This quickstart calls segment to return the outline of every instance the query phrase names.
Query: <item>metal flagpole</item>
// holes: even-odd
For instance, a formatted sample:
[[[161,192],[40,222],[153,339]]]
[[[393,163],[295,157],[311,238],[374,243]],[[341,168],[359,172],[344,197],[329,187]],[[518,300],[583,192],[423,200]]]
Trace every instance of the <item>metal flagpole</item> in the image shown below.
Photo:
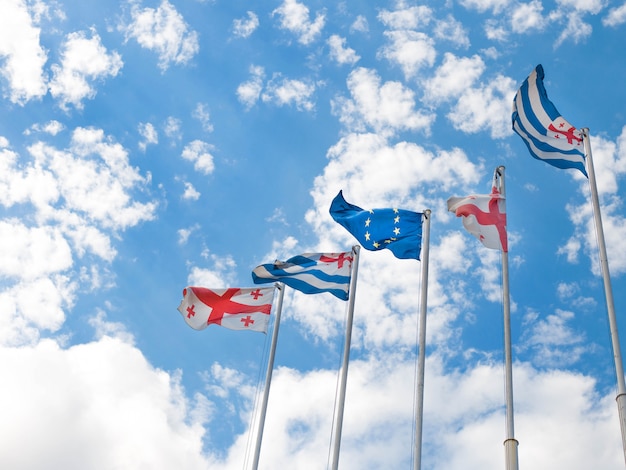
[[[506,438],[504,442],[506,470],[518,470],[518,442],[514,437],[513,389],[512,370],[511,326],[510,317],[510,300],[509,283],[508,252],[502,250],[502,274],[503,296],[504,328],[505,375],[506,415]],[[496,170],[496,178],[499,183],[499,192],[504,198],[506,205],[505,182],[504,178],[505,166],[499,166]]]
[[[341,377],[338,403],[335,418],[335,423],[333,453],[332,470],[337,470],[338,466],[340,446],[341,442],[342,425],[345,399],[350,349],[353,320],[359,255],[360,246],[356,245],[352,248],[353,256],[352,268],[349,291],[348,310],[346,324],[346,333],[341,371]]]
[[[425,359],[426,326],[427,310],[428,270],[429,254],[430,225],[431,211],[427,209],[423,212],[424,224],[422,232],[422,251],[421,255],[422,275],[420,309],[419,336],[418,363],[418,370],[417,374],[418,378],[416,402],[416,426],[415,437],[414,470],[420,470],[421,466],[422,433],[423,411],[424,385]]]
[[[582,128],[582,133],[586,157],[587,169],[594,215],[598,246],[600,254],[600,261],[608,313],[611,339],[617,380],[617,394],[616,398],[618,409],[624,456],[626,462],[626,387],[617,326],[606,248],[602,222],[601,217],[599,200],[594,169],[588,128]]]
[[[285,286],[283,283],[277,283],[276,286],[280,291],[275,317],[269,357],[267,366],[266,379],[262,400],[255,449],[254,457],[252,466],[252,470],[257,470],[259,461],[261,444],[262,440],[269,393],[275,355],[283,301]]]

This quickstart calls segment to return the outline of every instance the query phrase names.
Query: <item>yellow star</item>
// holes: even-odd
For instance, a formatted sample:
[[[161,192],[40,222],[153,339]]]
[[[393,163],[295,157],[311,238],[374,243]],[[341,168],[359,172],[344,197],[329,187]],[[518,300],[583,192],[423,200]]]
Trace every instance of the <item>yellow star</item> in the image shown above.
[[[374,242],[373,244],[374,248],[378,249],[380,246],[378,242]]]
[[[370,240],[370,234],[371,233],[367,232],[365,234],[365,240],[368,241]]]
[[[400,228],[398,227],[396,227],[393,231],[395,235],[399,235],[400,233]]]
[[[397,214],[399,213],[399,210],[397,208],[393,208],[393,212]]]
[[[365,222],[365,226],[368,227],[370,226],[371,220],[369,217],[368,218]]]
[[[397,223],[395,224],[399,223],[400,219],[400,216],[399,215],[394,218],[394,223]]]

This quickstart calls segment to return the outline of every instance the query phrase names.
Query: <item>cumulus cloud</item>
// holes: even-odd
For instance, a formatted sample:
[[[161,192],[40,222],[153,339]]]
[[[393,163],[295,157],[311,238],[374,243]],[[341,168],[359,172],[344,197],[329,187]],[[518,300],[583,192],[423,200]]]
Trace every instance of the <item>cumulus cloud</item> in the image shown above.
[[[181,155],[183,159],[193,162],[195,169],[207,175],[212,173],[214,169],[213,155],[209,152],[213,151],[213,146],[200,140],[194,140],[185,146]]]
[[[331,35],[327,42],[330,49],[330,57],[338,63],[341,64],[355,64],[360,58],[360,56],[356,54],[355,50],[346,46],[346,39],[336,35]]]
[[[279,27],[288,31],[294,34],[298,37],[298,42],[304,45],[308,45],[317,39],[321,33],[326,21],[325,13],[321,12],[317,13],[314,20],[310,20],[310,12],[308,7],[302,3],[300,3],[296,0],[284,0],[282,4],[272,12],[272,16],[278,16],[279,20]]]
[[[251,11],[247,11],[247,16],[244,18],[240,18],[233,20],[233,33],[236,37],[247,38],[257,29],[259,25],[259,21],[258,17],[255,13]]]
[[[422,130],[427,132],[434,116],[426,114],[417,109],[414,92],[399,82],[391,81],[381,84],[381,79],[375,70],[360,67],[351,72],[347,79],[347,84],[352,98],[338,97],[332,101],[333,112],[348,130],[363,131],[369,128],[386,135],[391,135],[403,130]]]
[[[44,66],[47,60],[47,54],[40,42],[40,30],[34,6],[22,0],[8,0],[3,3],[3,13],[0,17],[0,58],[4,59],[0,64],[0,73],[6,80],[9,88],[8,92],[9,98],[13,103],[23,104],[32,99],[40,98],[47,93],[47,87]]]
[[[207,108],[207,105],[203,103],[198,103],[192,113],[192,116],[200,122],[204,131],[207,132],[213,132],[214,128],[210,118],[210,114]]]
[[[413,78],[421,68],[433,66],[435,60],[436,52],[433,39],[426,34],[421,32],[402,30],[396,31],[386,31],[384,34],[389,42],[379,50],[377,55],[400,67],[407,79]]]
[[[263,87],[264,71],[263,67],[257,66],[250,66],[250,70],[251,78],[247,81],[239,85],[236,92],[239,100],[247,109],[249,109],[256,104],[260,97]]]
[[[149,144],[158,144],[158,133],[153,124],[151,123],[139,123],[138,127],[138,131],[143,140],[139,142],[138,147],[144,152]]]
[[[134,4],[131,11],[132,21],[128,26],[119,26],[125,33],[127,39],[134,38],[142,47],[156,52],[159,57],[158,66],[163,71],[167,70],[171,64],[186,64],[196,55],[199,49],[198,35],[196,31],[190,29],[183,17],[169,1],[163,0],[157,8],[140,8],[138,4]]]
[[[279,106],[292,105],[301,111],[313,111],[315,107],[315,103],[313,99],[316,88],[315,84],[307,80],[290,79],[282,76],[281,74],[277,74],[265,85],[265,90],[261,96],[262,101],[275,104]]]
[[[70,104],[79,109],[83,107],[83,99],[95,97],[96,91],[93,82],[109,77],[116,77],[123,65],[120,54],[115,51],[109,54],[101,42],[101,38],[95,31],[91,31],[91,38],[84,32],[69,33],[61,49],[61,63],[52,65],[53,76],[49,85],[51,95],[59,100],[61,108],[66,109]]]

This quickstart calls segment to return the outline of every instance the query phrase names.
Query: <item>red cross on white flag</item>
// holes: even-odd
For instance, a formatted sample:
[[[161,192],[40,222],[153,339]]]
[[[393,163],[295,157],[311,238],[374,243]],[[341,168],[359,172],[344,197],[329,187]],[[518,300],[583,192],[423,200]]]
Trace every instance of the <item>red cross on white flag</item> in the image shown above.
[[[261,288],[243,288],[211,289],[200,287],[186,287],[183,291],[183,298],[178,309],[188,325],[198,331],[213,323],[234,330],[247,330],[267,332],[275,287]]]
[[[504,252],[508,251],[506,224],[505,199],[494,186],[490,195],[473,195],[465,197],[452,197],[448,199],[447,203],[449,211],[454,212],[457,216],[462,217],[463,225],[469,232],[475,236],[488,248],[500,250]]]

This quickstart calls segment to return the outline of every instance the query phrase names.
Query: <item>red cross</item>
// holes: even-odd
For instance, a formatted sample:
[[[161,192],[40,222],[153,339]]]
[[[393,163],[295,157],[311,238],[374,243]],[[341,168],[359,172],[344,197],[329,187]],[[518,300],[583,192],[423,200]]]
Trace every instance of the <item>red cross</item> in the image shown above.
[[[200,301],[212,308],[212,310],[206,324],[220,324],[225,313],[237,314],[252,313],[259,313],[270,314],[271,308],[271,304],[266,304],[254,306],[243,304],[229,300],[234,296],[240,293],[242,289],[236,288],[229,288],[221,296],[209,289],[200,287],[194,287],[193,292]]]
[[[249,294],[252,295],[254,298],[254,300],[258,300],[259,297],[265,295],[260,292],[260,289],[255,290],[257,291],[253,291]]]
[[[191,316],[195,316],[195,310],[194,312],[195,305],[193,304],[192,303],[191,307],[187,307],[186,312],[187,310],[188,314],[187,317],[190,318]]]
[[[254,324],[255,322],[251,317],[249,314],[247,317],[241,319],[240,321],[244,323],[244,327],[248,327],[250,324]]]
[[[337,258],[329,257],[322,255],[319,260],[322,262],[330,263],[337,262],[338,264],[338,269],[344,268],[343,267],[343,265],[345,261],[350,262],[351,264],[352,258],[353,260],[352,256],[346,256],[345,257],[346,253],[341,253]]]
[[[576,128],[572,126],[566,131],[560,130],[556,128],[553,124],[550,123],[549,130],[558,134],[554,137],[558,139],[562,135],[566,137],[569,144],[574,144],[573,140],[576,140],[578,146],[583,139],[574,134]],[[561,122],[560,127],[561,127],[565,124]]]
[[[506,213],[501,213],[499,210],[498,199],[499,193],[495,186],[492,190],[492,196],[488,204],[488,212],[483,212],[475,205],[470,203],[459,206],[456,210],[456,216],[463,216],[474,215],[480,225],[494,225],[498,232],[503,252],[508,252],[506,228]]]

